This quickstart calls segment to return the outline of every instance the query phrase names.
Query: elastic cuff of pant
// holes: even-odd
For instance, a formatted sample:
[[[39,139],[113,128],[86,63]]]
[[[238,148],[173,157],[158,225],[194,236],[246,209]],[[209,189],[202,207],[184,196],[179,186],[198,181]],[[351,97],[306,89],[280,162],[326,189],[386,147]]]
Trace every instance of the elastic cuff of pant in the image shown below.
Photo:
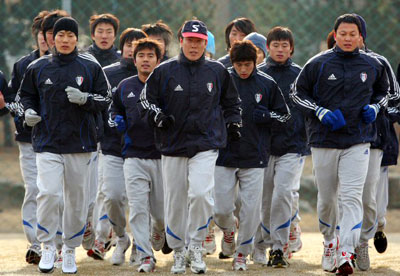
[[[280,244],[275,244],[272,246],[272,250],[274,251],[279,249],[279,250],[283,251],[283,246]]]
[[[42,243],[44,244],[42,245],[47,246],[51,246],[55,248],[56,246],[55,247],[55,242],[53,241],[47,241]]]
[[[190,248],[190,246],[197,247],[202,247],[202,242],[195,241],[191,241],[189,245]]]
[[[174,248],[173,250],[176,252],[181,252],[186,250],[185,247],[181,247],[179,248]]]

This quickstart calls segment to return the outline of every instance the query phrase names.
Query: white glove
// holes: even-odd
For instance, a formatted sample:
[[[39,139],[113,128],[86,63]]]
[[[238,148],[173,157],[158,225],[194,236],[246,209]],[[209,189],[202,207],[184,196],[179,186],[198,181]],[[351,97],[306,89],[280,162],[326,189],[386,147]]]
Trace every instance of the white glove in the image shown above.
[[[86,103],[88,95],[88,93],[84,92],[82,92],[78,89],[73,87],[67,86],[68,87],[64,90],[67,92],[67,96],[70,102],[73,103],[80,105],[82,105]]]
[[[32,127],[34,126],[41,121],[41,117],[37,115],[36,111],[35,111],[32,109],[27,109],[25,112],[25,121],[28,126]]]

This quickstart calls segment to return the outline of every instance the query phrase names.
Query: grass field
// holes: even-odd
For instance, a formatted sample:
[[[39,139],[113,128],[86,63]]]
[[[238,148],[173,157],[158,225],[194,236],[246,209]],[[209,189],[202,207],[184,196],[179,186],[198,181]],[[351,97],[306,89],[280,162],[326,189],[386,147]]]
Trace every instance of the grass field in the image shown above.
[[[219,260],[217,254],[219,250],[214,254],[206,258],[208,269],[207,274],[210,275],[312,275],[335,275],[329,273],[323,272],[320,265],[322,249],[322,237],[320,233],[310,232],[302,233],[303,246],[302,250],[296,254],[290,261],[290,267],[286,269],[277,269],[255,265],[250,263],[246,272],[233,272],[231,268],[231,260]],[[26,264],[24,258],[26,247],[26,242],[23,234],[2,234],[0,237],[0,275],[38,275],[37,266]],[[389,245],[387,251],[383,254],[377,254],[371,241],[370,244],[371,269],[367,272],[356,271],[354,275],[400,275],[400,261],[398,253],[400,250],[400,233],[388,233]],[[108,260],[112,254],[108,253],[105,261],[96,261],[86,256],[85,252],[81,247],[77,251],[78,274],[83,275],[127,275],[138,274],[135,269],[126,262],[123,266],[116,267],[111,265]],[[168,255],[162,255],[162,253],[156,252],[157,264],[156,275],[172,275],[169,273],[172,263],[172,254]],[[62,275],[60,270],[55,270],[53,275]],[[221,237],[221,233],[217,232],[217,242]],[[190,269],[187,269],[187,274],[191,274]],[[130,251],[126,258],[128,261]]]

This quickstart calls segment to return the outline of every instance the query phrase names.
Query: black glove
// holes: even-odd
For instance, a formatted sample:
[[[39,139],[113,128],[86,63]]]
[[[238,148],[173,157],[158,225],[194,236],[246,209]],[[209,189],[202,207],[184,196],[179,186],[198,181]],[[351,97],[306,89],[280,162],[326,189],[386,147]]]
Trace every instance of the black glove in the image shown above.
[[[161,112],[155,116],[154,121],[157,127],[165,130],[171,127],[175,124],[175,119],[173,115],[168,115],[168,116]]]
[[[259,105],[254,109],[253,114],[253,121],[257,124],[262,124],[267,123],[270,121],[271,117],[268,109],[265,107],[261,105]]]
[[[227,126],[228,137],[229,141],[237,141],[241,138],[241,134],[240,131],[241,125],[238,123],[229,123]]]

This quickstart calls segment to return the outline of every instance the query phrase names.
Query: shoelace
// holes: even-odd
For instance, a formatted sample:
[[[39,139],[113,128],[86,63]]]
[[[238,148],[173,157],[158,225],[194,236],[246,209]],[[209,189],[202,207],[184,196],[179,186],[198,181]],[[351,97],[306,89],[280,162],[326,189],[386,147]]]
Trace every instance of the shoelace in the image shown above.
[[[102,253],[104,253],[105,249],[104,248],[104,243],[101,242],[97,240],[95,240],[95,248]]]
[[[151,257],[146,257],[143,262],[143,264],[150,264],[151,262]]]
[[[199,247],[193,247],[191,251],[192,256],[195,262],[198,263],[202,262],[202,255],[201,248]]]
[[[51,261],[52,260],[53,252],[50,248],[46,247],[45,246],[44,251],[42,254],[42,257],[46,263]]]
[[[185,266],[185,260],[184,253],[182,252],[176,252],[174,255],[174,262],[175,266],[180,266],[178,267]]]
[[[161,235],[159,233],[155,232],[153,234],[153,239],[158,241],[161,240]]]
[[[64,259],[67,265],[72,266],[74,263],[74,251],[72,250],[66,250],[64,255]]]
[[[325,253],[325,257],[329,257],[333,256],[335,249],[333,248],[333,244],[329,244],[328,246],[325,246],[325,251],[324,249]]]
[[[233,243],[234,236],[234,232],[228,233],[224,232],[224,242],[227,243]]]
[[[368,252],[368,245],[364,246],[360,246],[359,254],[360,254],[362,258],[367,259],[369,257]],[[351,259],[354,257],[352,256],[350,259]]]
[[[241,254],[237,254],[239,255],[237,256],[235,261],[238,263],[245,264],[247,263],[247,259]]]

